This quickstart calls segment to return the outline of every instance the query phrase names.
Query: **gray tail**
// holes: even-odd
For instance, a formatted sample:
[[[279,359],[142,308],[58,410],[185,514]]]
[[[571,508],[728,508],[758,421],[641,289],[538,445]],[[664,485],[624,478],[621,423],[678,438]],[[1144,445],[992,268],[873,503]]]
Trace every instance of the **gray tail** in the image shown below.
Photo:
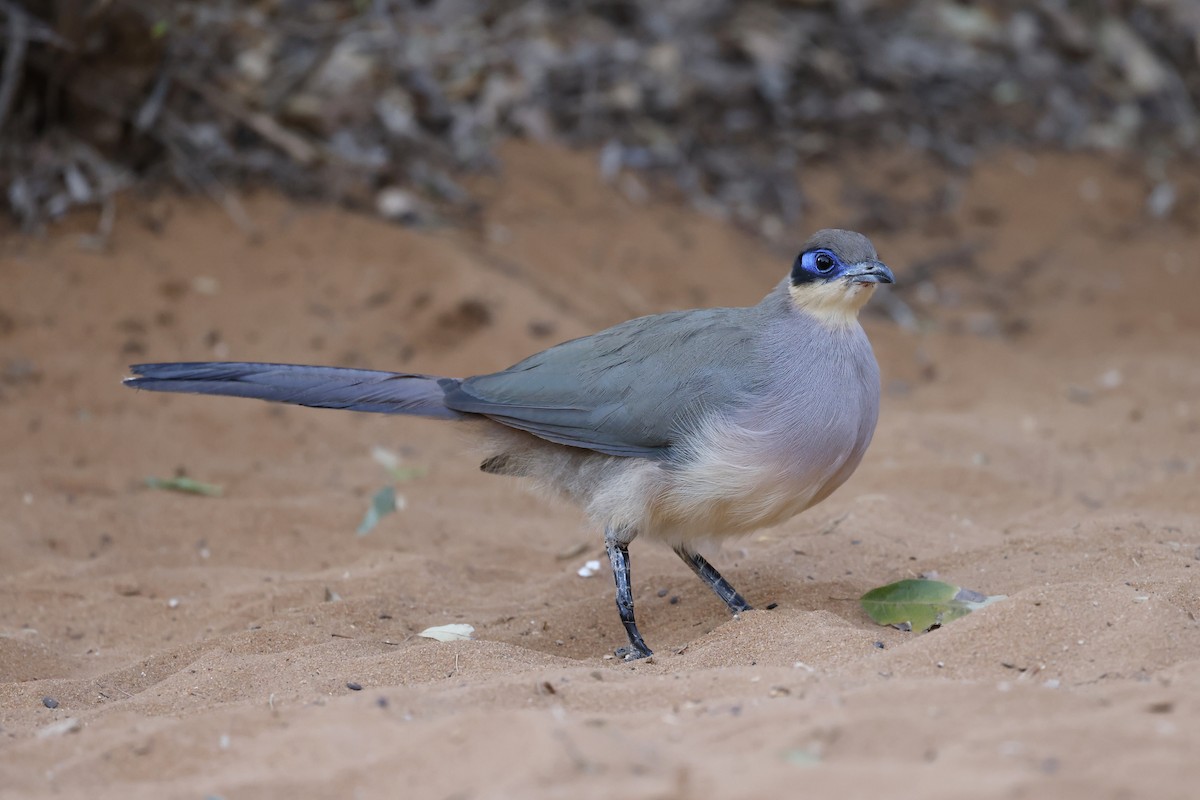
[[[345,368],[262,363],[212,362],[143,364],[131,366],[134,376],[124,380],[127,386],[154,391],[221,395],[253,398],[305,406],[394,414],[406,414],[445,419],[459,419],[464,415],[445,407],[445,391],[459,385],[458,380],[433,376]]]

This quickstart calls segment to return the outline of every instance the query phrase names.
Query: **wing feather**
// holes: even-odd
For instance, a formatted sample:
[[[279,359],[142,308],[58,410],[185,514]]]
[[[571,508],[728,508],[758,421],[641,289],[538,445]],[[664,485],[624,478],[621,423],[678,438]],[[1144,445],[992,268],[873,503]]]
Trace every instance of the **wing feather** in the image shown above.
[[[553,347],[500,372],[469,378],[446,392],[445,403],[450,410],[484,415],[499,423],[557,443],[618,456],[669,459],[679,438],[679,422],[720,404],[733,402],[745,388],[745,374],[753,357],[754,338],[753,309],[725,308],[663,314],[632,320],[602,332]]]

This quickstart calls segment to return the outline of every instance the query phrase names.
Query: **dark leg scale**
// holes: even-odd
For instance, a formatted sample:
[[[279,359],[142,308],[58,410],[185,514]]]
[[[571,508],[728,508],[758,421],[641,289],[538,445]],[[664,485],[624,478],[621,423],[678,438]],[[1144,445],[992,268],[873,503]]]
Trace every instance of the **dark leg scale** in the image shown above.
[[[732,613],[736,614],[753,609],[745,600],[720,574],[711,564],[699,554],[680,546],[674,550],[684,562],[712,589],[714,593],[724,601]]]
[[[634,607],[631,584],[628,547],[627,543],[618,541],[612,531],[606,531],[606,545],[616,585],[616,604],[629,641],[629,646],[618,649],[615,654],[627,661],[635,660],[651,656],[652,652],[646,644],[637,628],[634,615]]]

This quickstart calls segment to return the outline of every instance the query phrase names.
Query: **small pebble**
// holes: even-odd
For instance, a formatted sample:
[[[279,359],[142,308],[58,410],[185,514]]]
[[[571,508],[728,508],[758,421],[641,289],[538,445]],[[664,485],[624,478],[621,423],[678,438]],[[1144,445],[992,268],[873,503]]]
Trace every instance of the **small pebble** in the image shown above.
[[[388,220],[395,222],[411,222],[416,220],[419,215],[419,204],[415,196],[405,190],[395,187],[389,187],[380,191],[376,197],[376,210],[379,215]]]
[[[362,685],[356,682],[351,681],[346,683],[347,688],[353,691],[362,691]]]
[[[58,700],[54,698],[49,696],[42,697],[42,703],[46,708],[53,709],[58,708],[60,704]]]
[[[1105,372],[1097,378],[1097,382],[1102,388],[1109,389],[1115,389],[1121,386],[1124,380],[1123,372],[1120,369],[1114,368]]]
[[[673,596],[669,598],[669,604],[674,605],[678,603],[680,599],[679,596]]]
[[[767,610],[772,610],[778,607],[779,604],[777,602],[773,602],[765,606],[766,611]]]

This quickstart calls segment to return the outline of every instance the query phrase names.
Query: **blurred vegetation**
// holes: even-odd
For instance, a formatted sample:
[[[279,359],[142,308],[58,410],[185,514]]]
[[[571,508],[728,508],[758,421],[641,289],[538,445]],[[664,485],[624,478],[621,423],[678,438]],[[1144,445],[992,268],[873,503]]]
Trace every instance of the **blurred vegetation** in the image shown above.
[[[464,171],[490,169],[497,141],[520,137],[598,148],[600,170],[633,198],[665,193],[775,238],[804,212],[803,167],[810,161],[857,148],[906,147],[928,152],[954,167],[968,167],[981,152],[1000,145],[1095,149],[1141,155],[1163,206],[1173,202],[1166,164],[1197,153],[1200,92],[1200,4],[1194,0],[989,2],[858,0],[676,0],[481,2],[470,0],[198,0],[190,3],[131,0],[0,0],[0,182],[10,214],[29,230],[80,206],[108,206],[113,193],[126,186],[173,184],[213,196],[238,219],[237,189],[264,182],[295,194],[325,198],[410,223],[471,215],[473,200],[458,182]]]

